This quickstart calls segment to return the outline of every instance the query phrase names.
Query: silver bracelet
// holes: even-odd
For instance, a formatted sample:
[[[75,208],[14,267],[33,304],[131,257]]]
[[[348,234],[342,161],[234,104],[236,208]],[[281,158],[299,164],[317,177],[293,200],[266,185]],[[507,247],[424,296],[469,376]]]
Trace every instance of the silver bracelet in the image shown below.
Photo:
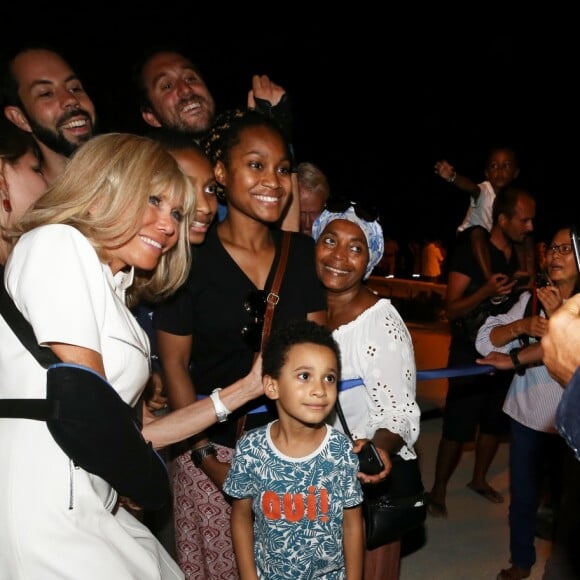
[[[221,400],[219,393],[222,389],[220,388],[215,388],[210,395],[210,398],[213,404],[216,416],[218,422],[225,422],[231,413],[231,412],[224,404]]]

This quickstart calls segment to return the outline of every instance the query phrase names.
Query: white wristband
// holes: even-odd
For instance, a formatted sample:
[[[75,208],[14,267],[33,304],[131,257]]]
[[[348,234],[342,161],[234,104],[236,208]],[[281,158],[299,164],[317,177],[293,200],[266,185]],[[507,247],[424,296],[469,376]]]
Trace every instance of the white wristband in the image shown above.
[[[221,388],[215,388],[210,395],[214,408],[216,416],[218,422],[225,422],[231,413],[231,411],[225,406],[221,400],[219,395],[219,391],[221,391]]]

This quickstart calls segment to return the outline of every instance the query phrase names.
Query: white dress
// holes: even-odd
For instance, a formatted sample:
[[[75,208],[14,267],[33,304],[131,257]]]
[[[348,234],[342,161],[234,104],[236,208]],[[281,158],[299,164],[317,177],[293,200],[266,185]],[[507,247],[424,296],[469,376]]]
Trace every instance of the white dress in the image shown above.
[[[118,495],[104,480],[75,467],[54,441],[43,421],[0,418],[0,580],[117,580],[132,579],[139,580],[183,578],[181,571],[147,527],[122,508],[112,514]],[[39,343],[60,342],[82,346],[99,352],[103,358],[107,379],[127,403],[136,404],[149,375],[149,340],[124,303],[125,288],[132,283],[132,272],[114,276],[108,266],[102,264],[88,240],[77,229],[64,225],[48,225],[24,234],[6,264],[5,285],[18,308],[32,325]],[[0,316],[0,398],[44,398],[46,394],[46,372],[14,335]]]

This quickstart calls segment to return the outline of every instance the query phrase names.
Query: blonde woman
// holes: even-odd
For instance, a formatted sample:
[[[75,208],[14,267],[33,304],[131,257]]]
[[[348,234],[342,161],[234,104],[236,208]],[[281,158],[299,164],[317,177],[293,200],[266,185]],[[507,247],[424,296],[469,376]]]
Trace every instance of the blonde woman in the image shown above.
[[[195,200],[191,184],[170,155],[151,139],[127,134],[99,135],[79,148],[57,180],[8,235],[16,243],[6,265],[5,287],[20,311],[30,323],[40,345],[50,348],[62,361],[87,367],[105,378],[127,404],[136,405],[150,374],[149,340],[127,307],[140,298],[154,299],[170,295],[186,278],[190,263],[188,231]],[[0,570],[9,578],[133,578],[138,580],[184,578],[181,571],[148,529],[119,504],[117,493],[106,481],[74,465],[55,442],[43,422],[17,418],[0,419],[0,461],[3,466],[0,476]],[[12,332],[4,320],[0,318],[0,398],[44,398],[46,390],[46,372]],[[142,435],[158,448],[193,435],[217,420],[211,400],[206,400],[146,423]],[[233,409],[261,393],[259,371],[220,393],[225,404]]]

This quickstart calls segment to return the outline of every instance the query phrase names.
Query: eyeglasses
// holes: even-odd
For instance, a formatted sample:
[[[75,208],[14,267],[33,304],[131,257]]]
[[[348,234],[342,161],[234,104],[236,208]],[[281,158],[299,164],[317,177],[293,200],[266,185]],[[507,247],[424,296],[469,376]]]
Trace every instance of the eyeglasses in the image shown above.
[[[250,318],[250,322],[241,329],[241,335],[246,344],[255,352],[260,351],[263,325],[266,308],[266,302],[268,294],[265,290],[256,290],[248,293],[244,301],[243,306]]]
[[[373,206],[369,207],[364,207],[359,203],[355,201],[351,201],[343,198],[337,199],[329,199],[325,205],[325,209],[333,213],[342,213],[352,207],[356,216],[365,221],[369,222],[378,221],[379,219],[379,214],[377,208]]]
[[[574,247],[570,244],[564,243],[566,244],[553,244],[547,247],[546,252],[549,253],[555,253],[557,252],[562,255],[567,255],[571,253]]]

